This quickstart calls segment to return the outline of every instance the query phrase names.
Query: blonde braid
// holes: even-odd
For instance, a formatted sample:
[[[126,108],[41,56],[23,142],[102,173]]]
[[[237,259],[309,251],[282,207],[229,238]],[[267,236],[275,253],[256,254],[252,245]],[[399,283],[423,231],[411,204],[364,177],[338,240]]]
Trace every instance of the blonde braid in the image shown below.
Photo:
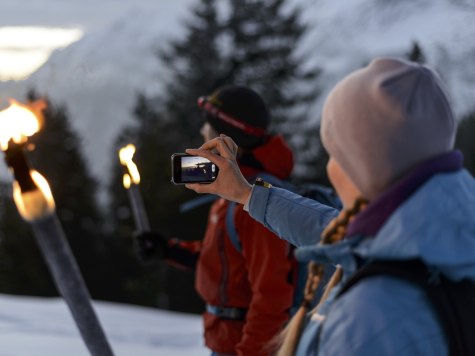
[[[289,322],[281,334],[274,339],[272,345],[280,345],[280,346],[275,356],[292,356],[295,354],[303,329],[305,318],[312,303],[319,285],[322,280],[324,271],[324,265],[311,261],[308,265],[308,274],[304,292],[304,297],[301,306]],[[339,215],[329,223],[322,233],[320,244],[332,244],[342,240],[346,234],[347,228],[349,224],[359,212],[365,208],[368,203],[365,199],[357,198],[352,207],[341,211]],[[325,289],[324,293],[318,304],[310,313],[311,315],[315,314],[328,297],[330,291],[341,280],[342,274],[342,269],[338,265]]]
[[[343,240],[346,234],[349,223],[353,220],[355,216],[367,206],[368,202],[367,200],[362,198],[357,198],[351,208],[342,210],[338,216],[329,223],[322,233],[321,240],[320,244],[332,244],[339,241]]]
[[[276,356],[283,356],[294,355],[297,347],[297,342],[300,338],[303,328],[304,323],[303,322],[313,302],[317,288],[321,281],[324,272],[323,265],[313,262],[309,262],[308,267],[308,274],[306,283],[304,290],[303,300],[299,308],[282,332],[271,342],[274,350],[278,348]]]

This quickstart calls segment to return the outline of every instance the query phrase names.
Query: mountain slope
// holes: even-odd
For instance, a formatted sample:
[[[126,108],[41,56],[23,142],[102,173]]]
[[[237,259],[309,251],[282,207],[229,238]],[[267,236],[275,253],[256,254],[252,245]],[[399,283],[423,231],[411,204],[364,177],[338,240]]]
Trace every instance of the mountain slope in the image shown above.
[[[367,63],[373,58],[379,56],[406,56],[415,41],[419,44],[428,63],[439,72],[448,88],[457,116],[461,117],[475,109],[475,44],[471,39],[475,38],[475,4],[469,1],[443,0],[365,0],[342,1],[319,0],[306,2],[305,21],[310,24],[314,24],[300,50],[311,58],[311,62],[317,65],[323,65],[323,72],[320,79],[324,93],[313,109],[313,120],[319,120],[319,114],[325,94],[345,75]]]

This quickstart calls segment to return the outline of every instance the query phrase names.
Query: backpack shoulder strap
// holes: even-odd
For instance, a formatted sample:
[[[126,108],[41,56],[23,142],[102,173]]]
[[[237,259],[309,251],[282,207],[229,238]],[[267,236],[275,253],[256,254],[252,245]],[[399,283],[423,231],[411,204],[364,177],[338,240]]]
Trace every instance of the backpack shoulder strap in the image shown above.
[[[346,281],[339,292],[337,298],[343,295],[362,279],[374,276],[386,275],[405,280],[423,289],[437,316],[447,337],[450,355],[475,355],[475,341],[470,333],[475,327],[475,322],[473,316],[475,312],[475,283],[465,280],[458,282],[451,281],[436,271],[431,269],[420,260],[398,261],[385,260],[373,262],[362,268]]]
[[[204,194],[204,195],[196,197],[184,203],[179,206],[179,212],[181,213],[185,213],[204,205],[215,201],[220,198],[219,197],[219,196],[212,194]]]
[[[236,207],[237,204],[234,202],[228,202],[228,205],[226,213],[226,220],[225,222],[226,226],[226,230],[230,239],[230,240],[237,251],[241,253],[242,252],[242,248],[236,228],[234,220],[234,214]]]

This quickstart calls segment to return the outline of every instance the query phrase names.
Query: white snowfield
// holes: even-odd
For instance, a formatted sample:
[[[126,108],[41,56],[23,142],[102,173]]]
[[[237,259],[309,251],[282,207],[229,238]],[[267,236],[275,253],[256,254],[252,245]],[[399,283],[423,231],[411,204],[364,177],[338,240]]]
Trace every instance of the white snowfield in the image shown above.
[[[209,355],[210,351],[203,346],[201,318],[199,316],[107,302],[94,302],[94,307],[116,356],[155,356],[159,355],[174,356],[188,355],[192,356]],[[60,298],[43,298],[11,296],[0,294],[0,356],[86,356],[90,355],[82,340],[66,304]]]

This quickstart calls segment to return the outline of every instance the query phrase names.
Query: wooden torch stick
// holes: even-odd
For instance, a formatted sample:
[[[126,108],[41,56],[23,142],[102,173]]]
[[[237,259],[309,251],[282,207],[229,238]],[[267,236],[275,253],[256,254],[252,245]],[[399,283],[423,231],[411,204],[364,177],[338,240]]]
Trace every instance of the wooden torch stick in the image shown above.
[[[132,159],[135,152],[135,145],[129,144],[121,149],[119,152],[119,157],[124,170],[123,184],[125,189],[127,190],[129,200],[131,207],[136,228],[138,232],[150,231],[150,225],[143,201],[139,188],[140,176],[138,169]]]

